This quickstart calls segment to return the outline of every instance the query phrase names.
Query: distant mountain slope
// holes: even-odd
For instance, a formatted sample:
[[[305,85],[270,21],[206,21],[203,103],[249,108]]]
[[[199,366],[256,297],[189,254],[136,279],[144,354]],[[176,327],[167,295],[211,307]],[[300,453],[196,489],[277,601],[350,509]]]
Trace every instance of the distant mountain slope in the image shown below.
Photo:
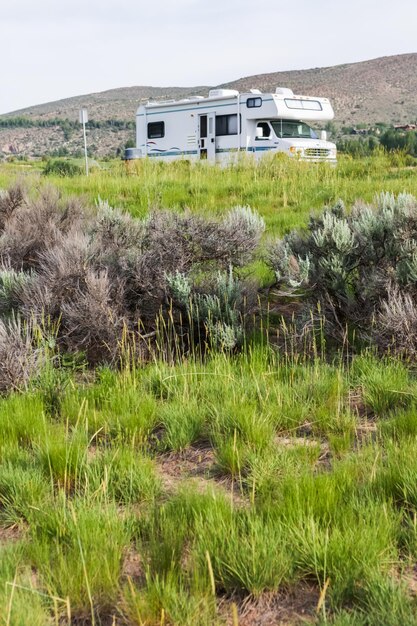
[[[350,64],[296,71],[280,72],[247,77],[226,84],[242,91],[252,87],[271,92],[277,85],[289,87],[296,93],[302,93],[306,95],[323,95],[330,98],[335,110],[335,121],[341,124],[352,124],[366,122],[379,122],[395,123],[417,119],[417,53],[378,58],[367,61]]]
[[[335,122],[341,125],[378,122],[395,123],[408,122],[417,119],[417,53],[378,58],[367,61],[322,68],[271,73],[246,77],[220,85],[245,91],[251,88],[257,88],[263,91],[273,91],[276,86],[290,87],[297,93],[330,97],[335,110]],[[0,120],[11,117],[22,116],[32,119],[45,120],[55,118],[77,120],[79,108],[84,107],[88,108],[90,120],[117,120],[134,121],[135,112],[140,100],[163,98],[182,98],[191,95],[206,95],[210,87],[206,86],[190,87],[168,87],[164,88],[139,86],[115,89],[66,99],[31,107],[0,116]],[[52,128],[0,129],[0,156],[13,153],[33,155],[51,152],[59,146],[68,145],[69,151],[82,146],[81,139],[78,135],[63,141],[62,128]],[[133,131],[97,129],[89,131],[97,154],[101,155],[113,152],[134,135]]]
[[[24,116],[38,119],[67,118],[74,120],[78,119],[79,109],[84,107],[88,109],[90,119],[101,120],[115,119],[124,120],[134,120],[135,113],[140,101],[152,99],[158,99],[173,98],[178,99],[193,95],[206,94],[210,87],[168,87],[164,88],[143,86],[134,86],[107,90],[107,91],[72,97],[57,101],[38,105],[9,113],[0,117],[9,117]]]

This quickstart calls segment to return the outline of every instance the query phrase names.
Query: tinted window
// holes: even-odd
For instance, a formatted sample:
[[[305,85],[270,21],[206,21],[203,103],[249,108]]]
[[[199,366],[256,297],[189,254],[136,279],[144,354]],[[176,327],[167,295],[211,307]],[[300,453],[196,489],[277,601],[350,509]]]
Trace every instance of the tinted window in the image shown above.
[[[148,139],[162,138],[165,135],[164,122],[151,122],[153,123],[148,123]]]
[[[237,135],[237,114],[233,114],[231,115],[224,115],[216,116],[216,136],[229,135]]]
[[[247,108],[251,108],[260,107],[262,106],[262,98],[258,97],[254,98],[248,98],[246,102],[247,106]]]
[[[202,138],[206,138],[207,136],[207,117],[206,115],[202,115],[201,117],[200,115],[200,137]]]

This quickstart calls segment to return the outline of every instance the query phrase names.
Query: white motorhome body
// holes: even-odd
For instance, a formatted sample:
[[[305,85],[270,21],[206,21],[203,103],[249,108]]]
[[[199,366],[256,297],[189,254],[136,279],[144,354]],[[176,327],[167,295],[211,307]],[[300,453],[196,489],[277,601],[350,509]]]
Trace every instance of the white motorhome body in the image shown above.
[[[208,98],[196,97],[178,101],[150,102],[139,107],[136,116],[136,148],[126,150],[125,156],[127,160],[146,157],[167,160],[183,159],[227,163],[232,162],[240,152],[250,153],[258,158],[268,152],[281,152],[306,160],[336,162],[336,146],[326,140],[324,131],[319,138],[307,122],[325,122],[333,119],[334,113],[329,100],[324,98],[295,95],[290,89],[277,88],[275,93],[262,93],[256,89],[246,93],[222,89],[210,90]]]

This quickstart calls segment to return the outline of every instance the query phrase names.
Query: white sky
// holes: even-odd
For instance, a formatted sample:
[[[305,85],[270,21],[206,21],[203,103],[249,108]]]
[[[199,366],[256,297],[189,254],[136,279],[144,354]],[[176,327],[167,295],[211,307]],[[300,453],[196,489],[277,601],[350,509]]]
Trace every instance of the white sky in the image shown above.
[[[174,86],[215,85],[253,74],[333,65],[364,60],[381,56],[417,51],[417,0],[409,0],[261,0],[0,0],[0,35],[1,49],[0,84],[0,114],[28,106],[72,96],[133,85]]]

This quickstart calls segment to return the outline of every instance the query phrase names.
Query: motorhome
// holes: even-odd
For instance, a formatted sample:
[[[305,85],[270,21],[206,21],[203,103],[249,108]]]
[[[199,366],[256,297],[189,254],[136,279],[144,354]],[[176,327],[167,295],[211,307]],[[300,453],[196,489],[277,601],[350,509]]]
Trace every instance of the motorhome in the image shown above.
[[[125,153],[126,160],[148,157],[168,161],[180,159],[202,160],[227,164],[235,161],[240,153],[245,152],[257,159],[268,153],[282,152],[292,157],[310,161],[336,162],[336,145],[328,141],[324,130],[318,133],[308,123],[331,121],[335,115],[328,98],[295,95],[289,88],[277,88],[275,93],[264,93],[252,88],[247,94],[228,89],[212,89],[207,97],[197,96],[177,101],[149,102],[138,107],[136,118],[136,148],[128,148]]]

